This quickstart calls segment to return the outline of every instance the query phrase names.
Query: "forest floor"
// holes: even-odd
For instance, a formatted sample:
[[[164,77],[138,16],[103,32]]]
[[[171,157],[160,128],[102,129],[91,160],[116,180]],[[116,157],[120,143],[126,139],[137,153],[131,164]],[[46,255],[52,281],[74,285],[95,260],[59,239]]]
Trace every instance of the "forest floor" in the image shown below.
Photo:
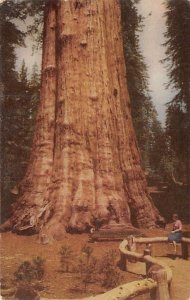
[[[7,287],[13,287],[15,284],[13,280],[14,278],[14,273],[22,262],[28,260],[30,261],[36,257],[39,256],[45,259],[45,274],[43,280],[42,279],[43,290],[39,292],[41,297],[52,299],[58,299],[71,298],[79,299],[85,296],[99,294],[107,291],[96,281],[87,285],[86,292],[83,284],[81,282],[81,276],[76,272],[69,272],[65,273],[61,271],[60,262],[60,248],[64,245],[70,245],[75,253],[74,260],[76,264],[80,256],[82,256],[81,247],[87,243],[93,250],[93,256],[95,256],[99,261],[105,252],[112,249],[117,251],[119,259],[119,249],[118,251],[119,242],[104,242],[88,243],[89,238],[87,234],[75,235],[67,234],[64,241],[57,241],[52,244],[44,245],[37,243],[37,236],[21,236],[10,233],[3,233],[1,239],[1,255],[2,259],[1,264],[1,274]],[[172,300],[186,300],[190,299],[190,261],[184,260],[180,257],[180,249],[178,249],[179,255],[175,260],[170,258],[170,254],[174,251],[171,245],[162,244],[153,246],[153,255],[164,261],[166,261],[173,271],[173,279],[172,286],[173,296]],[[143,278],[145,273],[145,267],[143,263],[130,263],[128,267],[128,272],[118,270],[122,276],[121,284]],[[164,229],[142,230],[140,231],[147,236],[167,236],[171,228],[171,224]],[[184,229],[186,232],[190,232],[190,224],[188,225],[184,225]],[[145,295],[145,298],[137,297],[134,299],[149,299]],[[142,246],[137,251],[143,251]]]

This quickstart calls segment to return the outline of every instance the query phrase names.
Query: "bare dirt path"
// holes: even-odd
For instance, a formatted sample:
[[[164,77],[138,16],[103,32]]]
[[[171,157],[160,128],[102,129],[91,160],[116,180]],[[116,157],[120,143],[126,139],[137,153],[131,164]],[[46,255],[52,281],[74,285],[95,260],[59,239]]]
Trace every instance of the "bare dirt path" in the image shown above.
[[[176,259],[175,261],[170,259],[166,259],[166,261],[171,268],[173,272],[173,276],[172,287],[173,293],[172,295],[174,300],[189,300],[190,298],[190,261],[186,261],[182,259]]]
[[[172,288],[172,299],[170,300],[190,300],[190,261],[186,261],[180,258],[176,258],[175,260],[165,257],[159,257],[160,260],[162,260],[167,263],[170,267],[173,273]],[[129,263],[128,266],[128,271],[134,272],[138,274],[145,274],[145,267],[143,263],[139,263],[135,264]],[[138,297],[134,299],[138,299]]]
[[[75,298],[79,299],[87,295],[91,295],[105,292],[105,289],[95,284],[90,285],[85,294],[82,288],[78,277],[72,273],[64,274],[60,271],[60,259],[59,252],[62,245],[70,245],[76,254],[75,261],[81,256],[81,248],[88,240],[88,235],[67,235],[64,241],[57,241],[50,245],[42,245],[37,243],[37,236],[20,236],[10,233],[3,233],[1,239],[1,276],[7,281],[9,285],[13,285],[12,280],[14,277],[14,273],[21,263],[26,260],[31,260],[37,256],[43,257],[46,261],[46,270],[43,282],[45,289],[39,293],[42,296],[51,299]],[[153,255],[158,256],[162,260],[166,261],[173,271],[173,281],[172,285],[173,295],[172,300],[186,300],[190,299],[190,261],[186,261],[178,257],[174,260],[168,257],[167,255],[172,253],[173,250],[170,245],[155,245],[153,249]],[[87,244],[93,248],[93,255],[100,259],[107,250],[112,249],[118,250],[119,242],[102,242],[89,244]],[[144,272],[144,266],[141,264],[130,264],[129,269],[132,272],[122,272],[123,278],[122,283],[141,279]],[[148,236],[166,236],[168,233],[170,228],[168,226],[167,230],[142,230]],[[190,232],[190,224],[184,228]],[[144,250],[139,248],[138,251],[142,251]],[[137,297],[134,299],[143,299]],[[137,271],[137,275],[133,273]],[[178,249],[179,253],[180,255],[180,249]]]

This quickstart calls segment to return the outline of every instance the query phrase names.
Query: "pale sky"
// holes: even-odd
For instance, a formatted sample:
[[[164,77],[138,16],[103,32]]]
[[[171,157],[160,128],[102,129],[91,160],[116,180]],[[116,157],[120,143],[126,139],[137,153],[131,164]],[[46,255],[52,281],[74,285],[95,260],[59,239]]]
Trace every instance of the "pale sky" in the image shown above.
[[[166,71],[164,67],[159,61],[164,58],[164,48],[161,44],[165,41],[164,40],[163,34],[165,30],[165,20],[164,16],[165,9],[164,0],[141,0],[138,6],[139,11],[145,19],[144,22],[144,28],[140,38],[142,51],[148,68],[149,77],[150,77],[149,83],[151,92],[152,100],[155,106],[158,113],[158,117],[164,126],[165,116],[165,110],[166,108],[164,104],[170,100],[172,96],[171,90],[166,90],[164,85],[167,81]],[[16,51],[18,59],[17,64],[17,68],[24,58],[30,72],[33,63],[37,62],[39,65],[40,70],[41,52],[36,50],[32,55],[32,51],[31,46],[24,48],[20,48]],[[31,45],[31,40],[28,38],[25,45]]]

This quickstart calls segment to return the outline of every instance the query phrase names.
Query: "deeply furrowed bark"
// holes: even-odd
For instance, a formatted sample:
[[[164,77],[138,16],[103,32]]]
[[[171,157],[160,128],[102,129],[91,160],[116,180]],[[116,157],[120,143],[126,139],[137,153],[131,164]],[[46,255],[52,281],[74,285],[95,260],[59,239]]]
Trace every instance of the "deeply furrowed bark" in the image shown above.
[[[30,229],[43,235],[47,235],[54,238],[61,238],[66,228],[83,231],[96,219],[106,222],[114,222],[108,208],[110,201],[117,213],[117,220],[121,224],[141,226],[152,226],[159,216],[148,195],[146,180],[140,165],[140,159],[131,118],[129,97],[127,89],[120,20],[120,9],[118,0],[70,0],[57,3],[51,1],[46,5],[44,35],[42,75],[41,100],[31,158],[26,176],[20,186],[20,195],[14,207],[11,222],[14,230],[21,231]]]

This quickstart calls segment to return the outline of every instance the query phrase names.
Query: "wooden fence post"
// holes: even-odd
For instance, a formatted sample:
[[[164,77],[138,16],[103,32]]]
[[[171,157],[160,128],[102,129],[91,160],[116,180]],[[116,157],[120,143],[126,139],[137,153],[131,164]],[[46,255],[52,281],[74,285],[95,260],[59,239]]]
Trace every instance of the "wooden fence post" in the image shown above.
[[[188,260],[188,243],[182,241],[181,243],[182,251],[182,255],[183,259]]]
[[[121,252],[120,255],[120,260],[118,264],[121,270],[123,271],[127,271],[127,260],[126,255]]]
[[[152,252],[151,244],[148,244],[144,251],[144,256],[149,255],[151,256],[151,250]],[[146,262],[146,274],[148,278],[148,274],[149,270],[152,265],[152,263],[148,262]]]
[[[134,236],[130,235],[130,237],[129,235],[127,239],[128,243],[128,250],[134,252],[136,252],[136,244]],[[134,263],[136,262],[136,259],[131,257],[132,258],[127,259],[131,262]]]
[[[152,249],[152,245],[150,244],[146,245],[146,248],[144,250],[144,257],[146,255],[150,255],[151,256]]]
[[[130,237],[129,235],[127,239],[128,243],[128,250],[134,252],[136,251],[136,244],[134,236],[130,235]]]
[[[172,282],[171,280],[168,284],[168,288],[170,299],[174,299],[173,291],[172,286]]]
[[[151,275],[150,273],[152,279],[157,282],[157,285],[154,296],[152,294],[152,298],[150,299],[163,300],[168,300],[170,299],[168,286],[167,279],[167,274],[165,269],[161,267],[160,269],[155,269],[155,271],[152,267]]]

